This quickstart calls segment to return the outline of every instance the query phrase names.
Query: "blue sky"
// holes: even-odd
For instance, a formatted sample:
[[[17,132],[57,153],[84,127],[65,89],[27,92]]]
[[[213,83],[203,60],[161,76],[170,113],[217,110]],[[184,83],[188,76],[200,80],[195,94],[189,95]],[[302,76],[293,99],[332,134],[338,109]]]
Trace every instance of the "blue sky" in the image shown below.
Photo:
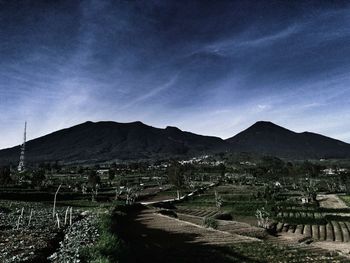
[[[24,121],[28,120],[28,135],[30,139],[89,120],[93,121],[106,120],[125,122],[139,120],[155,127],[176,126],[183,130],[226,138],[230,137],[259,120],[268,120],[298,132],[312,131],[350,142],[350,5],[345,1],[207,1],[114,1],[110,0],[80,1],[38,1],[0,0],[0,148],[8,147],[21,143]]]

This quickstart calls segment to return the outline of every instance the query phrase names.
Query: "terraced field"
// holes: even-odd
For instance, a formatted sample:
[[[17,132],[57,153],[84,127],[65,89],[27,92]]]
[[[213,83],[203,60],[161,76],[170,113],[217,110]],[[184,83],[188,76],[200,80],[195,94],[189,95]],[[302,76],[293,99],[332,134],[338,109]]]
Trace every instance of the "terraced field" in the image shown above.
[[[171,233],[176,234],[180,234],[186,236],[186,234],[194,234],[195,238],[190,243],[213,244],[228,244],[244,242],[260,241],[256,239],[232,233],[231,234],[202,227],[199,226],[186,221],[173,219],[166,216],[158,215],[154,213],[156,211],[148,209],[141,212],[136,219],[136,222],[142,222],[146,223],[147,228],[154,229],[164,230]]]
[[[246,223],[235,221],[221,220],[217,220],[218,224],[217,230],[224,231],[229,233],[261,238],[266,236],[267,234],[264,229],[252,226]],[[175,209],[179,219],[185,221],[193,223],[198,225],[202,225],[203,219],[205,217],[213,217],[219,213],[217,209],[195,209],[181,208],[182,207]]]
[[[286,244],[282,244],[278,238],[271,237],[264,241],[254,238],[241,235],[235,233],[235,229],[248,227],[245,223],[230,222],[222,227],[223,229],[216,230],[208,229],[194,223],[182,220],[177,219],[156,213],[156,209],[145,208],[129,215],[127,222],[122,227],[130,241],[132,240],[131,253],[134,257],[134,262],[142,262],[145,258],[149,258],[154,262],[244,262],[264,263],[291,262],[349,262],[345,259],[335,253],[329,253],[325,250],[308,247],[303,244],[292,245]],[[183,215],[197,219],[202,217],[188,215]]]
[[[144,260],[149,258],[154,262],[255,262],[253,261],[248,261],[244,256],[236,255],[231,259],[226,257],[221,249],[236,243],[242,244],[252,242],[261,242],[254,238],[214,230],[201,227],[195,224],[157,214],[155,209],[146,209],[129,214],[129,219],[123,225],[121,234],[131,245],[131,255],[130,262],[144,262]]]
[[[320,208],[305,207],[301,212],[298,207],[291,207],[286,211],[279,212],[277,217],[283,219],[276,226],[277,232],[284,232],[300,234],[312,238],[317,241],[340,242],[350,242],[350,231],[349,208],[338,196],[331,194],[327,195],[319,195],[317,198],[320,203]]]
[[[343,222],[336,221],[332,221],[324,225],[318,225],[312,224],[314,225],[305,224],[307,225],[301,224],[297,225],[286,223],[277,223],[276,228],[277,232],[284,232],[300,234],[304,235],[306,237],[310,237],[316,240],[324,241],[348,242],[350,242],[350,222],[341,221]]]
[[[176,212],[181,214],[185,214],[194,216],[203,217],[208,217],[215,216],[217,213],[218,215],[218,210],[214,208],[188,208],[185,206],[177,206]]]

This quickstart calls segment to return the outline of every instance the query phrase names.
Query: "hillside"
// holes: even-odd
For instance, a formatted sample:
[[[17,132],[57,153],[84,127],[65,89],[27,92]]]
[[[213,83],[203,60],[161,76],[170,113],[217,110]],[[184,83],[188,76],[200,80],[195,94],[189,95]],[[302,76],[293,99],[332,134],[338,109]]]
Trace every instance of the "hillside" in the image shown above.
[[[276,156],[281,157],[297,159],[333,158],[341,158],[350,157],[350,144],[318,134],[308,132],[298,133],[289,130],[269,122],[260,121],[235,136],[228,139],[226,141],[231,144],[232,151],[237,152],[251,152]]]
[[[87,122],[82,124],[58,131],[36,139],[27,142],[26,147],[26,157],[28,162],[55,161],[100,161],[116,159],[135,159],[167,157],[181,155],[193,155],[224,150],[227,144],[224,140],[214,137],[197,135],[189,132],[185,132],[175,127],[168,127],[164,129],[155,128],[144,124],[140,122],[124,123],[110,122]],[[0,163],[18,162],[19,154],[20,150],[18,145],[17,147],[6,149],[0,151]]]

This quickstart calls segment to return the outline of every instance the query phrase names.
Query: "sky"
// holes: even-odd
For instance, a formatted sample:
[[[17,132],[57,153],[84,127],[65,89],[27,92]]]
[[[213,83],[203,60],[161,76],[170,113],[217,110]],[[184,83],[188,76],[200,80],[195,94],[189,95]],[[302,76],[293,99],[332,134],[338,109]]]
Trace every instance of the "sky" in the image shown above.
[[[260,120],[270,121],[297,132],[310,131],[350,142],[350,1],[233,1],[157,0],[137,1],[115,0],[57,1],[23,0],[0,0],[0,149],[22,143],[24,121],[28,122],[28,139],[32,139],[54,131],[88,121],[98,121],[107,120],[121,122],[139,121],[157,127],[176,126],[183,130],[226,138],[234,135]]]

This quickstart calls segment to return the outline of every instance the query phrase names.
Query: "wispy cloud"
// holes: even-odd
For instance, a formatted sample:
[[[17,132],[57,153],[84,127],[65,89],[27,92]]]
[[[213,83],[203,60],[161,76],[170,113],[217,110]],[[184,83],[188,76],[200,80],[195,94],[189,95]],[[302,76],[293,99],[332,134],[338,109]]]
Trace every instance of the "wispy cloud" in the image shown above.
[[[174,75],[176,76],[171,77],[171,79],[167,81],[167,82],[160,85],[149,90],[144,91],[144,94],[142,94],[137,97],[136,98],[129,101],[125,104],[121,106],[121,109],[126,109],[133,106],[138,103],[144,102],[149,99],[157,95],[161,92],[166,90],[172,87],[176,82],[177,78],[177,74]]]
[[[231,39],[226,40],[211,44],[205,47],[204,50],[206,51],[224,55],[229,53],[227,52],[242,52],[241,48],[259,48],[263,46],[268,46],[274,44],[278,41],[283,40],[290,37],[300,31],[301,27],[296,25],[291,25],[279,31],[266,35],[264,35],[258,38],[254,38],[254,34],[250,30],[256,31],[254,29],[250,29],[241,36],[235,36]],[[249,32],[249,34],[246,33]]]
[[[323,133],[350,142],[348,130],[350,126],[348,103],[350,78],[348,73],[350,69],[349,57],[350,53],[349,6],[339,8],[330,4],[304,7],[296,4],[292,10],[273,3],[225,2],[216,3],[191,1],[180,5],[175,1],[164,1],[129,2],[105,0],[101,1],[62,1],[55,7],[45,1],[37,5],[5,5],[0,11],[2,25],[0,29],[0,148],[11,146],[21,143],[24,119],[29,122],[29,139],[88,120],[142,121],[157,126],[173,125],[194,132],[228,138],[258,120],[270,120],[298,131],[308,130]]]

